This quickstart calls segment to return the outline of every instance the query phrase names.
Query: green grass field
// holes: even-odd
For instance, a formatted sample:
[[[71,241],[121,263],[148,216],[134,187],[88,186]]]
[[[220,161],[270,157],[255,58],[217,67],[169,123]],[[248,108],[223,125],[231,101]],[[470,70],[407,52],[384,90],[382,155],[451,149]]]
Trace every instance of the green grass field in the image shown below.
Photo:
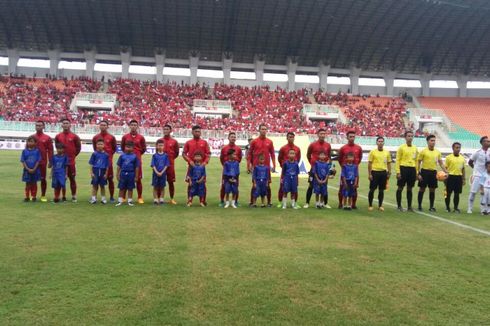
[[[360,197],[357,211],[302,209],[253,209],[243,206],[236,210],[218,208],[220,169],[218,161],[213,159],[208,169],[208,207],[185,207],[184,163],[178,159],[178,206],[153,207],[151,203],[149,156],[145,157],[145,206],[89,205],[88,154],[82,154],[78,160],[79,204],[24,203],[19,152],[0,151],[0,203],[2,211],[0,222],[0,325],[112,324],[119,325],[209,324],[214,325],[273,324],[307,325],[490,325],[490,236],[413,213],[398,213],[389,205],[384,213],[367,212],[367,201]],[[437,193],[438,216],[490,232],[490,218],[477,215],[443,213],[442,188]],[[241,176],[241,204],[248,202],[249,175]],[[366,195],[367,180],[364,165],[360,193]],[[391,203],[395,201],[393,180],[385,200]],[[331,204],[337,206],[336,191],[330,189]],[[306,182],[301,181],[300,199],[303,204]],[[461,207],[466,210],[466,192]],[[277,192],[277,179],[272,191]]]

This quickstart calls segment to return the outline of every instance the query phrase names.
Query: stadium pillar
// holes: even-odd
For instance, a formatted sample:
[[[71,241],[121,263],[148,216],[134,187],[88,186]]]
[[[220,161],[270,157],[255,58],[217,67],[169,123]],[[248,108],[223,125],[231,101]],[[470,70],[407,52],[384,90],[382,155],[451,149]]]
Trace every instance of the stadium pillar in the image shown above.
[[[355,95],[359,94],[359,79],[361,71],[361,69],[359,68],[355,68],[355,67],[351,69],[350,74],[350,79],[351,93]]]
[[[469,79],[469,76],[467,75],[459,75],[457,81],[458,86],[459,90],[459,97],[467,97],[467,83]]]
[[[223,80],[224,84],[229,85],[231,82],[231,74],[232,58],[230,57],[223,56],[222,71],[223,69]]]
[[[420,80],[422,88],[422,96],[426,96],[426,97],[430,96],[430,81],[432,76],[433,75],[429,73],[428,73],[421,74],[420,79]]]
[[[60,59],[60,51],[58,50],[48,50],[48,55],[50,62],[49,74],[53,76],[58,77],[58,67]]]
[[[390,70],[385,73],[384,78],[386,86],[386,95],[389,96],[394,96],[394,81],[396,74],[396,72]]]
[[[197,82],[197,73],[199,62],[199,58],[200,57],[191,55],[189,58],[190,76],[190,84],[196,84]]]
[[[165,55],[164,53],[160,54],[156,53],[158,54],[155,54],[156,68],[156,78],[157,82],[163,82],[163,70],[165,66]]]
[[[8,73],[11,74],[16,74],[17,62],[18,64],[19,57],[18,50],[16,49],[7,49],[7,53],[9,61],[8,66]]]
[[[288,79],[288,91],[294,91],[295,89],[295,77],[298,64],[297,62],[294,58],[288,57],[286,62]]]
[[[93,78],[94,76],[94,68],[96,61],[96,54],[95,50],[91,50],[89,51],[84,51],[84,55],[86,62],[86,77]]]
[[[263,58],[256,57],[255,60],[255,68],[256,80],[257,86],[262,86],[264,82],[264,72],[265,60],[261,59]]]
[[[326,65],[321,62],[319,65],[319,89],[325,92],[327,91],[327,84],[328,74],[330,69],[330,65]]]
[[[129,68],[131,61],[131,52],[127,50],[120,52],[122,69],[122,78],[126,78],[125,79],[129,78]]]

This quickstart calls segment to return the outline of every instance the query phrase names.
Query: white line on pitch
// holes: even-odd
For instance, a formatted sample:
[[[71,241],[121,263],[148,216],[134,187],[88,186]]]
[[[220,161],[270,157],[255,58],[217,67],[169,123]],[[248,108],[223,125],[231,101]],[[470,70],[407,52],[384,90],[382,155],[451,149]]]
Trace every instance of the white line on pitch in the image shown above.
[[[439,221],[457,226],[466,229],[488,236],[490,236],[490,231],[488,231],[470,226],[468,225],[457,222],[444,218],[434,215],[428,213],[422,212],[415,210],[414,212],[420,215],[421,215],[435,219]],[[384,201],[384,204],[397,208],[397,205]],[[358,194],[358,196],[363,198],[368,199],[368,197],[363,195]],[[328,187],[333,189],[338,190],[339,188],[332,186]]]

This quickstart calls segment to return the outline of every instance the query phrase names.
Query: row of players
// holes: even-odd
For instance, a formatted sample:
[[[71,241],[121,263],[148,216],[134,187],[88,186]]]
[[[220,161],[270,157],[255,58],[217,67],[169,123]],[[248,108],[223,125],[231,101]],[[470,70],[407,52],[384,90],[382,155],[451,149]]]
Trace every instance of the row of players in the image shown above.
[[[404,211],[401,204],[402,190],[407,186],[407,210],[412,211],[412,190],[418,178],[419,183],[418,207],[421,211],[425,189],[429,188],[430,211],[434,211],[435,191],[437,187],[437,164],[442,169],[447,189],[446,204],[448,212],[452,193],[454,193],[454,211],[459,212],[459,196],[465,183],[465,158],[460,154],[461,144],[453,143],[453,154],[447,155],[445,165],[440,152],[435,147],[435,135],[427,136],[427,148],[420,151],[412,144],[413,133],[409,131],[405,135],[406,143],[399,148],[396,155],[396,172],[398,188],[396,194],[398,209]],[[41,179],[42,195],[41,200],[46,202],[46,167],[54,164],[52,139],[43,133],[44,123],[36,122],[36,135],[30,137],[21,160],[24,167],[23,179],[26,183],[26,201],[31,196],[36,199],[37,181]],[[252,141],[247,152],[247,172],[253,175],[253,184],[250,203],[254,205],[258,197],[267,198],[267,205],[271,207],[270,172],[275,170],[275,155],[273,142],[266,136],[268,128],[262,124],[259,128],[259,137]],[[121,146],[124,153],[119,160],[116,176],[119,182],[120,194],[118,204],[122,203],[126,191],[135,184],[138,192],[138,202],[143,204],[141,156],[147,151],[144,137],[138,133],[138,121],[132,120],[129,124],[131,132],[122,137]],[[310,174],[305,207],[308,207],[313,191],[317,196],[316,207],[328,207],[327,183],[335,174],[335,167],[331,165],[331,146],[325,140],[325,131],[321,129],[317,132],[318,140],[309,145],[307,157],[312,167]],[[155,202],[163,202],[163,185],[169,182],[170,203],[175,204],[174,195],[175,172],[174,163],[179,154],[178,142],[171,137],[171,126],[167,125],[163,129],[164,137],[157,142],[157,152],[152,159],[154,195]],[[210,150],[206,141],[200,138],[200,128],[196,126],[192,128],[193,138],[185,143],[182,156],[189,166],[186,178],[190,205],[194,196],[199,196],[202,205],[206,205],[205,165],[209,162]],[[95,151],[91,159],[93,191],[92,202],[96,201],[95,196],[99,187],[109,184],[110,200],[114,201],[114,191],[112,157],[116,150],[116,139],[108,133],[108,123],[103,120],[100,124],[101,132],[92,139]],[[348,132],[348,143],[340,149],[338,159],[342,169],[339,196],[339,208],[356,208],[357,190],[359,184],[358,167],[362,158],[362,148],[355,143],[355,132]],[[474,167],[467,212],[471,213],[477,191],[482,193],[482,213],[488,214],[490,201],[490,178],[488,174],[490,158],[488,137],[482,137],[480,141],[482,148],[472,155],[468,165]],[[380,136],[377,140],[377,148],[369,153],[368,173],[370,182],[369,209],[373,210],[374,191],[378,190],[379,209],[383,210],[384,191],[391,174],[391,155],[384,147],[384,139]],[[288,144],[279,151],[278,161],[283,169],[278,197],[280,206],[285,207],[285,197],[290,193],[293,207],[297,208],[297,165],[302,153],[294,143],[294,133],[287,133]],[[222,149],[220,159],[224,167],[221,191],[221,201],[225,206],[224,197],[233,196],[232,202],[227,201],[227,205],[234,205],[238,195],[239,169],[237,175],[230,175],[232,169],[226,162],[235,162],[234,167],[242,161],[242,150],[235,144],[236,134],[229,133],[229,144]],[[63,131],[54,138],[58,150],[66,153],[66,175],[69,179],[72,192],[72,200],[76,202],[75,160],[81,148],[80,139],[70,131],[71,123],[66,119],[62,121]],[[55,200],[66,200],[65,188],[55,183]],[[127,171],[124,166],[126,155],[132,157],[134,172]],[[107,156],[107,166],[98,164],[102,156]],[[257,178],[264,175],[261,166],[268,171],[268,177]],[[319,168],[317,161],[326,165]]]

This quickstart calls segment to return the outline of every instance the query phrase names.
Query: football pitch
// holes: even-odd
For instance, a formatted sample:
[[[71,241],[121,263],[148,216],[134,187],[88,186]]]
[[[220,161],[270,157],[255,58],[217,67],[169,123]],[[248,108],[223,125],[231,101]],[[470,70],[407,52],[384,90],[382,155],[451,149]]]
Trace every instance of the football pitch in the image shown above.
[[[189,325],[198,324],[221,325],[374,325],[490,325],[490,235],[490,218],[479,215],[476,203],[474,215],[445,213],[441,186],[437,192],[436,217],[414,213],[400,213],[387,203],[395,203],[394,179],[385,195],[385,212],[367,212],[367,199],[359,197],[357,211],[305,209],[248,208],[250,180],[242,163],[240,208],[218,208],[221,167],[217,159],[213,159],[207,169],[208,207],[185,207],[184,161],[177,159],[177,206],[152,206],[150,155],[145,156],[144,205],[115,207],[111,205],[89,204],[90,195],[88,154],[81,154],[78,159],[79,202],[59,204],[45,203],[24,203],[18,151],[0,151],[0,281],[0,325],[112,324],[117,325]],[[365,164],[361,169],[360,195],[366,196],[368,183]],[[299,202],[303,205],[307,181],[300,179]],[[337,191],[329,188],[330,204],[337,207]],[[278,179],[273,179],[273,203],[277,204]],[[461,197],[461,210],[466,211],[467,191]],[[338,177],[330,184],[337,187]],[[52,189],[48,187],[48,195],[52,199]],[[428,192],[424,206],[428,209]]]

